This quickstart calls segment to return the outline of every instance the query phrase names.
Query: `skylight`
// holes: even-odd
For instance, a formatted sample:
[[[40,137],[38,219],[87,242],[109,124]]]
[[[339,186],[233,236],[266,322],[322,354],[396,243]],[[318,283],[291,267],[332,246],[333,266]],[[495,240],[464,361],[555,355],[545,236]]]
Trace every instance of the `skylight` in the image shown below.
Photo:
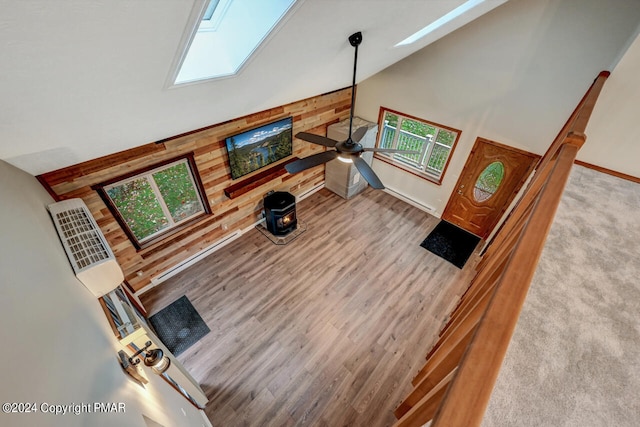
[[[395,47],[411,44],[417,41],[453,20],[469,11],[484,2],[484,0],[469,0],[464,3],[425,27],[395,45]]]
[[[211,0],[208,5],[204,15],[202,19],[202,21],[210,21],[216,8],[219,2],[219,0]]]
[[[237,73],[242,66],[297,0],[210,0],[185,55],[174,83],[179,84],[233,75]]]

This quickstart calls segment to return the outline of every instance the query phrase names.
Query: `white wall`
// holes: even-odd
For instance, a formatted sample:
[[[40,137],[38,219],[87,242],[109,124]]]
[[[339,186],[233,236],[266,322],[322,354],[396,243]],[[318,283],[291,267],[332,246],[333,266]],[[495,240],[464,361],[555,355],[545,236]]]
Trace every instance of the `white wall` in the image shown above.
[[[640,86],[637,79],[640,74],[640,35],[635,40],[625,55],[617,65],[608,79],[601,93],[586,130],[587,141],[578,154],[578,159],[590,163],[640,178],[640,145],[638,141],[640,134],[640,125],[638,100],[640,100]]]
[[[628,0],[603,1],[597,0],[512,0],[359,84],[357,95],[356,113],[369,121],[377,121],[380,105],[462,130],[461,137],[441,186],[425,181],[379,161],[374,161],[374,168],[386,186],[436,210],[436,215],[441,215],[476,138],[480,136],[539,154],[544,152],[599,72],[612,67],[633,35],[640,18],[640,2]]]
[[[28,414],[0,413],[0,425],[5,426],[146,426],[143,414],[164,426],[201,426],[205,424],[201,414],[158,376],[148,372],[149,384],[144,388],[128,379],[118,364],[117,352],[120,348],[95,297],[76,279],[45,207],[53,201],[35,178],[4,162],[0,161],[0,273],[0,338],[3,347],[0,368],[0,402],[25,402],[63,405],[99,402],[124,402],[125,413],[107,414],[53,415],[40,412]]]

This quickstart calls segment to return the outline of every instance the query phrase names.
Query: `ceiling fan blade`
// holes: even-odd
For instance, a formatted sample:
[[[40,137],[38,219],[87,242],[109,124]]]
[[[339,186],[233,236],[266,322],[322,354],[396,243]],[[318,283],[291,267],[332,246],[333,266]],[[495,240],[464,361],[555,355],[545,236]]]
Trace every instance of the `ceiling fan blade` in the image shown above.
[[[327,147],[334,147],[336,144],[338,142],[330,138],[325,137],[318,135],[305,132],[300,132],[295,135],[295,137],[309,142]]]
[[[353,131],[352,140],[355,142],[359,142],[364,136],[368,130],[368,126],[364,126],[359,128],[354,132]]]
[[[292,162],[285,165],[285,169],[291,174],[297,173],[316,166],[320,165],[336,158],[338,154],[335,150],[331,150],[318,153]]]
[[[378,177],[373,170],[367,163],[365,160],[360,157],[354,157],[353,161],[356,167],[366,181],[375,189],[384,189],[384,186]]]
[[[411,151],[395,149],[385,148],[363,148],[363,151],[371,152],[392,153],[400,153],[408,155],[411,155],[420,154],[420,151]]]

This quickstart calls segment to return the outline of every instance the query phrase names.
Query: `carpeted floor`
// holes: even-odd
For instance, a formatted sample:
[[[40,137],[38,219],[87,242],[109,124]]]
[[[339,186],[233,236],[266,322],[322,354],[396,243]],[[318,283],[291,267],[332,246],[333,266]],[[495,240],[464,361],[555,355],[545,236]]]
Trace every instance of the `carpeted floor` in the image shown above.
[[[640,231],[640,185],[575,165],[555,219],[482,425],[486,427],[502,426],[599,426],[634,427],[640,425]]]

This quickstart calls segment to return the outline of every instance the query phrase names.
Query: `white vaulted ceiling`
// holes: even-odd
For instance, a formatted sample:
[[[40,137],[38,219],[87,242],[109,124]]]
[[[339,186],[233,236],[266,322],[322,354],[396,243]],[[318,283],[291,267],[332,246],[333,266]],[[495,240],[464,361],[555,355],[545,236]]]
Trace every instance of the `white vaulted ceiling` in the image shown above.
[[[194,11],[200,9],[204,0],[36,0],[22,1],[0,0],[0,157],[33,174],[38,174],[269,108],[351,85],[353,50],[346,38],[355,31],[362,31],[364,39],[359,51],[358,81],[365,79],[507,0],[489,0],[416,43],[394,48],[397,43],[459,6],[464,0],[410,0],[390,1],[368,0],[300,0],[235,77],[172,88],[169,83]]]
[[[587,58],[598,64],[602,58],[619,58],[602,64],[613,72],[605,88],[588,129],[590,141],[579,159],[631,174],[637,174],[638,145],[635,136],[640,132],[634,95],[640,89],[637,79],[640,43],[628,34],[639,13],[638,0],[593,1],[569,0],[470,0],[479,5],[412,44],[396,47],[399,42],[465,3],[465,0],[299,0],[236,76],[176,87],[170,84],[190,28],[206,0],[0,0],[0,158],[33,174],[39,174],[351,85],[354,50],[346,40],[350,34],[362,30],[364,40],[359,48],[357,82],[383,74],[391,77],[403,104],[422,107],[446,86],[446,100],[457,104],[426,115],[452,124],[469,115],[468,106],[481,110],[488,87],[479,75],[503,80],[504,97],[519,98],[518,111],[532,120],[534,133],[543,129],[548,133],[557,129],[537,110],[528,113],[531,100],[536,101],[545,77],[554,79],[556,86],[579,71]],[[509,128],[513,105],[489,106],[505,110],[504,128],[494,132],[498,138],[523,143]],[[361,105],[362,100],[370,99],[381,89],[368,93],[364,84],[357,110],[374,121],[381,99],[373,99],[375,105]],[[559,106],[577,104],[576,90],[561,87],[553,95]],[[589,82],[581,80],[579,92],[583,93]],[[516,94],[511,83],[522,80]],[[532,77],[521,70],[540,70]],[[541,46],[551,46],[550,52],[540,53]],[[522,10],[527,11],[527,28],[523,22]],[[463,127],[471,139],[473,127]],[[608,36],[594,41],[594,33]],[[560,24],[553,16],[565,16]],[[443,46],[454,49],[444,55]],[[524,146],[537,153],[545,150]],[[559,25],[564,32],[548,26]]]

